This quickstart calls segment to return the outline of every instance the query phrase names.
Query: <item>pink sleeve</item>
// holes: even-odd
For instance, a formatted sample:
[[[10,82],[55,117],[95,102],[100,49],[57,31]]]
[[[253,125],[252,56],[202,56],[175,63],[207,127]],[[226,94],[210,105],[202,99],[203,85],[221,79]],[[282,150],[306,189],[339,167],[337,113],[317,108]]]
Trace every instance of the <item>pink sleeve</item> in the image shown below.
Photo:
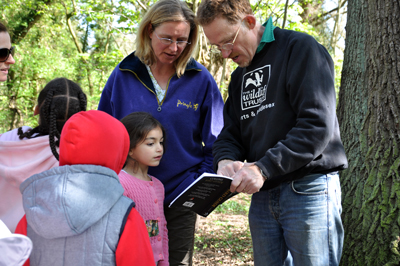
[[[118,244],[116,252],[116,266],[129,266],[133,265],[150,266],[154,266],[155,264],[152,249],[149,238],[147,230],[142,218],[135,208],[133,208],[130,213],[127,220],[125,227]]]
[[[163,214],[162,218],[164,221],[164,227],[163,244],[163,249],[164,259],[163,263],[159,264],[159,266],[169,266],[169,249],[168,251],[169,242],[168,235],[167,222],[164,215]],[[163,210],[164,212],[164,209]]]
[[[163,214],[161,218],[162,220],[164,225],[163,232],[163,253],[164,259],[159,261],[158,266],[169,266],[169,260],[168,239],[168,235],[167,222],[164,215]],[[158,182],[160,187],[159,186],[158,193],[161,195],[159,195],[163,203],[165,196],[164,187],[162,183],[157,179]],[[164,213],[164,205],[162,202],[161,207],[161,213]]]

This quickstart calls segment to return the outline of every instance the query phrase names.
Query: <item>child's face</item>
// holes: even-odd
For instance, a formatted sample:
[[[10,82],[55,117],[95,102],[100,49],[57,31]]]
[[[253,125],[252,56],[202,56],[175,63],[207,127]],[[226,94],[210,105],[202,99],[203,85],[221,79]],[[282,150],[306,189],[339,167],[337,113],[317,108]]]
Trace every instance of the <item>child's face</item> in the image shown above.
[[[144,141],[140,143],[134,148],[130,150],[129,155],[138,163],[143,165],[152,166],[158,166],[162,157],[164,151],[163,146],[163,142],[164,140],[162,130],[158,127],[150,131],[147,135]]]

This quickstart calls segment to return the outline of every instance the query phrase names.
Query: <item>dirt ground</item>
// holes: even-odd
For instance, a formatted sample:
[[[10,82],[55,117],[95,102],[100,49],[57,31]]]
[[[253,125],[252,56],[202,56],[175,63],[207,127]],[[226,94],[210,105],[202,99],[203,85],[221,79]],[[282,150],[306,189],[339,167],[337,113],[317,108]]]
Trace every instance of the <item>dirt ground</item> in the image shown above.
[[[225,213],[213,212],[206,218],[200,216],[198,223],[195,240],[194,265],[204,265],[208,266],[223,265],[242,265],[254,265],[252,255],[252,246],[250,233],[248,224],[247,213],[233,214],[230,212]]]

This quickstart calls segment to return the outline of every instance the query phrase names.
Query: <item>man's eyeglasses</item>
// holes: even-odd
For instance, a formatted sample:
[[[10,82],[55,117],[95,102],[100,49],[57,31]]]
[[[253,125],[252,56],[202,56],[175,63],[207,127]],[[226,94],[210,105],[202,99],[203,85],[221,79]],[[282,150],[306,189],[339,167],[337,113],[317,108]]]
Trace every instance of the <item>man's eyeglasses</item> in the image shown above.
[[[161,42],[161,43],[166,45],[170,45],[174,42],[175,42],[178,47],[182,47],[180,48],[187,46],[185,45],[190,45],[191,43],[186,41],[173,41],[172,39],[166,38],[160,38],[154,31],[154,33]]]
[[[232,42],[230,43],[226,43],[219,47],[216,45],[211,45],[210,48],[211,52],[216,53],[221,53],[223,49],[224,50],[228,51],[232,50],[237,37],[239,32],[241,28],[241,24],[240,24],[238,29]]]
[[[13,55],[14,55],[14,47],[11,47],[11,49],[5,48],[1,48],[0,51],[0,62],[4,62],[8,59],[10,54]]]

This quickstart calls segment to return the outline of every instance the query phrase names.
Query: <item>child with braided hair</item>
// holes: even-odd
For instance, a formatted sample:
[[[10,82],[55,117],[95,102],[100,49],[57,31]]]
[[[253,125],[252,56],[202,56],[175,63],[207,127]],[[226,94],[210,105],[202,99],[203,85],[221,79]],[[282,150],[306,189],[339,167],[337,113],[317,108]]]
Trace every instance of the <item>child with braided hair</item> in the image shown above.
[[[39,125],[33,129],[29,127],[25,126],[12,130],[0,135],[0,218],[13,233],[17,224],[24,214],[22,203],[22,198],[19,188],[20,184],[31,175],[44,171],[59,165],[58,160],[58,147],[61,131],[65,123],[73,114],[86,110],[86,96],[79,85],[69,79],[63,78],[56,78],[49,82],[39,94],[37,106],[35,108],[34,115],[39,115]]]

